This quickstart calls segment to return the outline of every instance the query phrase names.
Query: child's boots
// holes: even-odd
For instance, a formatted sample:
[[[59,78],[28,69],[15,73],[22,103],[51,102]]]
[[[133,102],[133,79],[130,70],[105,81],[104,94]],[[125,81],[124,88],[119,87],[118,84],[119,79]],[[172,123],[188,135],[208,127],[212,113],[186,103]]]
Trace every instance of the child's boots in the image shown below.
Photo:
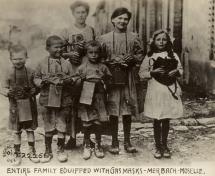
[[[163,152],[162,153],[162,148],[160,144],[156,144],[156,150],[154,154],[154,156],[157,160],[158,159],[162,158]]]
[[[51,145],[52,143],[52,137],[45,137],[45,152],[43,157],[41,158],[40,159],[41,164],[42,163],[46,163],[50,161],[51,161],[51,160],[53,157]]]
[[[91,149],[90,140],[89,139],[85,139],[84,144],[83,158],[83,159],[87,160],[91,158],[92,153]]]
[[[119,154],[119,144],[118,140],[116,140],[118,141],[114,140],[113,139],[112,144],[109,150],[110,153],[115,155],[118,154]]]
[[[99,158],[104,158],[104,152],[101,146],[101,141],[100,140],[96,140],[96,142],[94,152],[96,157]]]
[[[170,149],[166,146],[164,146],[163,149],[163,157],[166,158],[171,158],[171,153]]]
[[[163,157],[166,158],[171,158],[171,152],[167,145],[167,138],[164,138],[163,136],[162,141],[162,147]]]
[[[22,160],[21,156],[20,147],[22,145],[18,144],[15,144],[14,147],[14,151],[15,149],[14,153],[15,157],[14,158],[13,166],[19,166],[21,164]]]
[[[171,158],[171,154],[170,150],[167,145],[167,142],[169,130],[169,123],[170,122],[166,121],[163,123],[162,132],[162,143],[163,157],[166,158]]]
[[[29,142],[29,160],[33,162],[34,163],[39,163],[40,161],[36,153],[35,146],[34,142]]]
[[[163,153],[163,149],[161,143],[161,136],[160,132],[156,131],[154,131],[154,135],[155,143],[156,150],[154,154],[154,156],[157,160],[158,159],[162,158]]]
[[[128,140],[124,142],[124,148],[127,153],[137,153],[137,152],[136,148],[131,145],[130,140]]]
[[[127,153],[136,153],[137,151],[135,147],[133,147],[130,141],[130,130],[129,128],[128,130],[126,125],[124,125],[124,148]]]
[[[65,162],[69,159],[68,158],[67,154],[64,149],[65,147],[65,138],[58,138],[58,142],[57,143],[58,147],[57,152],[57,157],[59,162]]]
[[[123,122],[124,138],[124,148],[127,153],[135,153],[137,152],[136,148],[131,145],[130,139],[131,123],[131,116],[124,116],[123,118]]]
[[[70,150],[76,148],[76,138],[74,138],[70,136],[70,138],[67,143],[66,142],[65,149],[66,149]]]

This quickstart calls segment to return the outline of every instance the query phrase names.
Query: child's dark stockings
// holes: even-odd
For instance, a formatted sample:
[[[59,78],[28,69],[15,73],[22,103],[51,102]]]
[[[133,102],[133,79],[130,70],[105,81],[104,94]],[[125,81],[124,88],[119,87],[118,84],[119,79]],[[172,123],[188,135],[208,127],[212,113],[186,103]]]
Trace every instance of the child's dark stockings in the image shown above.
[[[154,128],[154,136],[156,147],[157,149],[161,149],[162,147],[166,148],[167,146],[167,141],[169,130],[169,119],[165,119],[159,120],[155,119],[154,122],[153,126]]]
[[[131,116],[129,115],[127,116],[123,116],[123,123],[124,137],[124,143],[130,143],[130,137],[131,123]]]
[[[90,136],[91,130],[91,126],[86,126],[82,129],[84,129],[84,144],[89,145],[90,145]]]
[[[94,124],[95,133],[96,141],[100,146],[101,140],[101,125],[97,124]]]
[[[45,151],[46,149],[45,153],[52,153],[52,149],[51,144],[52,146],[52,140],[53,136],[45,136],[45,147],[46,147]]]
[[[118,117],[116,116],[110,116],[110,124],[112,139],[112,145],[114,146],[118,146]]]

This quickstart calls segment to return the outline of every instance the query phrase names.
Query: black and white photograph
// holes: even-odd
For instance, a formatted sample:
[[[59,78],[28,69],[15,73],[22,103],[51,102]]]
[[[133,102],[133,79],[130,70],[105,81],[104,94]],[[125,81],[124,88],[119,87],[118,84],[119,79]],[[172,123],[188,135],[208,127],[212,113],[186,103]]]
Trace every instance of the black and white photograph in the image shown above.
[[[205,176],[215,176],[215,17],[215,0],[0,0],[0,155],[0,176],[7,176],[98,176]]]

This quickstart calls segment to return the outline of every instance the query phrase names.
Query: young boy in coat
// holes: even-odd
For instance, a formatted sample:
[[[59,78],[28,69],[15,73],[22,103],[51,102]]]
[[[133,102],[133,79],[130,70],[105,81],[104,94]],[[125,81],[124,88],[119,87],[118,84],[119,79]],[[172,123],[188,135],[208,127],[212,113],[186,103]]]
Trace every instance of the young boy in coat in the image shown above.
[[[10,55],[10,59],[12,63],[12,67],[8,69],[6,75],[5,73],[4,81],[2,85],[2,89],[1,94],[5,95],[9,100],[9,129],[13,131],[14,139],[14,144],[15,156],[14,165],[20,165],[21,163],[23,154],[29,158],[32,162],[37,163],[40,161],[36,154],[35,146],[35,142],[34,131],[38,126],[37,115],[37,109],[36,100],[35,96],[38,92],[33,82],[33,74],[34,74],[33,70],[25,66],[27,58],[27,51],[25,47],[21,45],[14,45],[9,48]],[[29,154],[21,153],[20,149],[21,143],[21,136],[22,130],[25,130],[27,134],[27,138],[29,146]]]
[[[44,156],[41,160],[41,162],[49,162],[53,157],[51,145],[52,143],[52,137],[56,132],[58,136],[57,147],[58,145],[57,155],[59,162],[67,162],[67,155],[64,150],[65,137],[66,131],[66,122],[69,117],[71,109],[72,101],[71,93],[70,91],[73,80],[69,78],[71,69],[70,67],[70,63],[61,57],[62,52],[63,40],[58,36],[54,35],[49,37],[46,41],[46,49],[49,53],[49,56],[42,60],[37,67],[35,76],[34,81],[37,86],[41,89],[40,95],[39,102],[42,107],[42,115],[44,120],[45,136],[45,152]]]
[[[108,121],[108,115],[107,111],[106,106],[107,93],[106,88],[111,80],[112,76],[107,66],[101,63],[101,46],[99,42],[93,40],[86,43],[86,49],[87,53],[86,56],[88,60],[84,63],[78,68],[78,74],[83,75],[85,79],[82,79],[83,87],[80,99],[80,102],[78,114],[81,119],[83,125],[84,137],[84,146],[83,157],[85,160],[90,159],[91,155],[91,142],[90,137],[91,133],[95,132],[95,146],[94,150],[95,156],[99,158],[103,158],[104,154],[103,150],[101,146],[101,139],[102,123]],[[91,93],[92,99],[86,97],[90,96]],[[85,97],[85,93],[88,94]],[[93,102],[88,102],[90,100]]]

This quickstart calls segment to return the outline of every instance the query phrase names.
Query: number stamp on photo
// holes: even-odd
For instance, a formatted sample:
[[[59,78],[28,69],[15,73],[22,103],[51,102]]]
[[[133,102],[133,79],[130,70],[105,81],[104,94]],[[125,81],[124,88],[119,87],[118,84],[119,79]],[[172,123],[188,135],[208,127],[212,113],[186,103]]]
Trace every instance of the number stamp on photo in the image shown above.
[[[9,163],[13,164],[15,161],[15,155],[14,148],[10,145],[8,145],[4,147],[3,152],[2,151],[4,162],[5,160],[8,164]]]

